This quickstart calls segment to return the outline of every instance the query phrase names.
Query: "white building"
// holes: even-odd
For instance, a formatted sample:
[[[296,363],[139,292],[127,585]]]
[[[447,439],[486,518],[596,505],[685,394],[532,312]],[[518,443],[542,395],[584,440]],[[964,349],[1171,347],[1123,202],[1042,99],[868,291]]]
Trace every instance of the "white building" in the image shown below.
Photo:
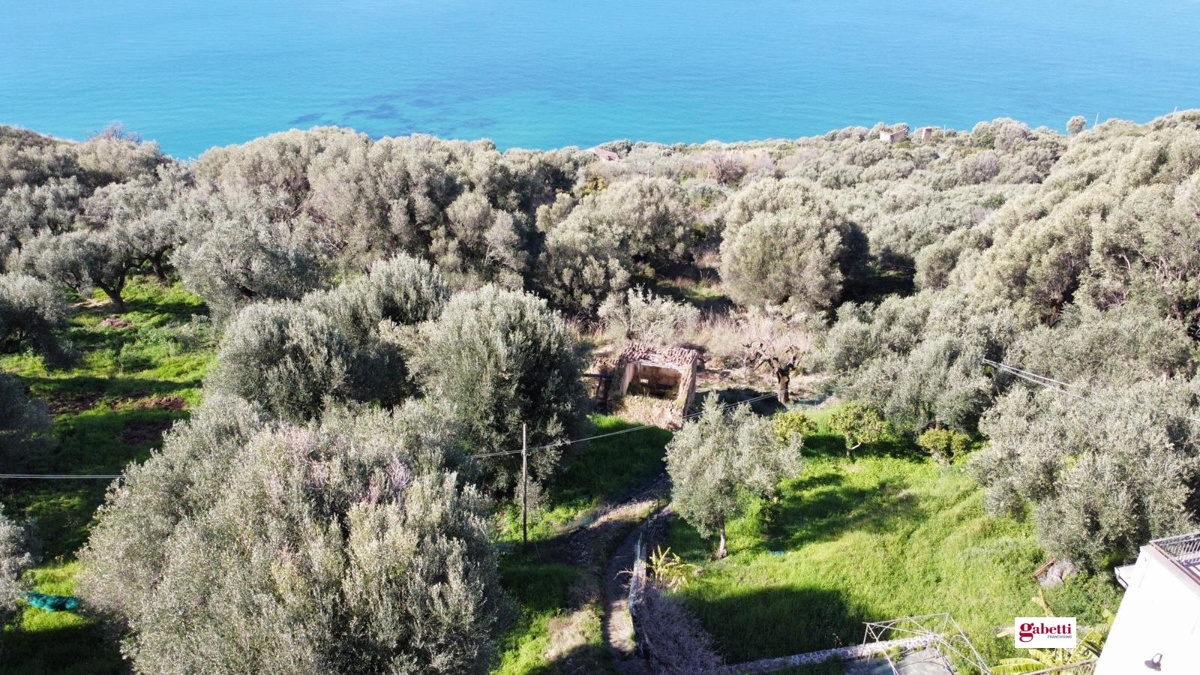
[[[1200,675],[1200,532],[1154,541],[1142,548],[1135,564],[1117,569],[1117,576],[1126,590],[1094,675],[1135,675],[1157,673]]]

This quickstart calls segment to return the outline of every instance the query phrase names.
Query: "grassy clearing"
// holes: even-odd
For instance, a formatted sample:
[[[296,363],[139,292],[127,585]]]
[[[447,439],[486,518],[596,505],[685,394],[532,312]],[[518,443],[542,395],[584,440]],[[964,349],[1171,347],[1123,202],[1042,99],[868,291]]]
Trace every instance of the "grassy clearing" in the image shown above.
[[[54,448],[25,457],[9,458],[4,469],[9,472],[78,474],[118,474],[129,462],[145,460],[160,444],[162,432],[187,415],[187,409],[199,402],[201,381],[214,352],[214,338],[201,301],[177,285],[166,289],[151,281],[134,278],[127,290],[127,310],[120,322],[108,321],[111,306],[97,297],[78,304],[66,336],[80,353],[80,360],[70,369],[48,370],[40,357],[30,354],[0,356],[0,369],[21,376],[33,395],[46,401],[54,415]],[[70,595],[78,566],[72,556],[87,539],[88,526],[108,487],[108,480],[83,481],[8,481],[0,484],[0,498],[10,515],[31,520],[41,545],[43,561],[27,577],[35,591]],[[0,641],[5,673],[117,673],[121,664],[114,644],[105,638],[99,625],[85,615],[25,608],[18,626],[7,626]]]
[[[882,453],[850,463],[836,455],[842,452],[841,438],[824,432],[808,440],[810,457],[800,475],[784,484],[776,500],[751,504],[746,515],[730,525],[730,556],[719,562],[707,561],[714,547],[683,522],[673,520],[668,533],[671,549],[688,561],[705,566],[704,573],[681,593],[716,639],[728,661],[734,663],[861,643],[864,622],[928,613],[950,612],[990,663],[1008,654],[1012,646],[994,635],[1015,616],[1042,613],[1032,600],[1040,588],[1030,575],[1046,559],[1029,524],[985,515],[982,492],[958,465],[946,469],[916,455],[899,443],[882,446]],[[1062,615],[1078,615],[1082,624],[1098,621],[1101,606],[1115,610],[1119,596],[1111,584],[1095,579],[1077,579],[1066,587],[1046,592],[1047,601]]]
[[[548,540],[589,522],[603,504],[619,500],[665,471],[665,447],[673,434],[665,429],[650,428],[574,446],[563,459],[564,469],[548,490],[540,509],[530,515],[529,536],[532,541]],[[521,537],[520,509],[514,505],[509,505],[502,511],[500,523],[502,539],[507,542],[518,542]],[[614,416],[592,415],[589,436],[622,431],[636,426]]]

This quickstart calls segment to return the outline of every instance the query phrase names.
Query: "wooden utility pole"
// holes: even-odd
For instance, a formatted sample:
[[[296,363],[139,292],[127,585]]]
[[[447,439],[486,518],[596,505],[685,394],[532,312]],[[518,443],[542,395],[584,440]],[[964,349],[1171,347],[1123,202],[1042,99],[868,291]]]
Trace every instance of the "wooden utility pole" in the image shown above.
[[[527,510],[528,508],[527,499],[527,435],[526,424],[523,423],[522,428],[522,536],[523,548],[527,547],[528,540],[527,531]]]

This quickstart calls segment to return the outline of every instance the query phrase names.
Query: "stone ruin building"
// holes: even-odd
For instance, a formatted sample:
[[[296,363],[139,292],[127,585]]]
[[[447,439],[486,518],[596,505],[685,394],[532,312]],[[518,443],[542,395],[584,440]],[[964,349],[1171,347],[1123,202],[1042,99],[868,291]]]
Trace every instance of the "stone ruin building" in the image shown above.
[[[672,411],[676,422],[682,422],[683,416],[692,404],[696,392],[697,374],[701,366],[700,354],[695,350],[683,348],[660,348],[641,343],[633,342],[625,346],[613,363],[611,359],[598,365],[599,374],[591,376],[597,381],[595,393],[598,400],[607,407],[610,402],[618,402],[627,395],[643,396],[667,402]]]

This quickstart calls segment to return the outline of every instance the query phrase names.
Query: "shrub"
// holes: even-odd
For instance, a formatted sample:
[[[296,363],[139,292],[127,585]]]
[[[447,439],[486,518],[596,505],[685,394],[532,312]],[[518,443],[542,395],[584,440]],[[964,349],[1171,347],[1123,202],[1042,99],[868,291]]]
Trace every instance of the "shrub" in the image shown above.
[[[611,295],[599,309],[599,317],[610,334],[618,340],[635,340],[664,345],[674,345],[691,337],[700,321],[700,311],[695,307],[655,295],[643,288],[635,288],[627,291],[623,299],[620,295]]]
[[[294,303],[260,303],[244,308],[229,325],[221,342],[213,370],[206,380],[206,387],[212,390],[232,394],[260,404],[269,413],[291,421],[302,421],[318,417],[327,401],[373,400],[376,396],[390,402],[399,396],[398,392],[367,392],[366,382],[373,379],[373,366],[362,348],[337,329],[333,322],[323,314]]]
[[[421,414],[406,418],[376,411],[362,418],[347,414],[330,415],[321,425],[266,424],[248,403],[215,395],[192,420],[171,431],[162,451],[140,466],[133,466],[108,496],[84,552],[79,592],[88,604],[111,619],[125,635],[124,652],[139,672],[244,672],[435,673],[486,672],[503,597],[490,541],[486,498],[446,469],[438,450],[452,441],[438,436],[444,425]]]
[[[801,410],[790,410],[774,416],[774,427],[776,436],[781,445],[788,445],[802,440],[804,436],[816,433],[818,428],[816,422]]]
[[[490,285],[474,291],[453,296],[438,320],[426,323],[421,330],[422,343],[414,355],[425,393],[455,405],[474,453],[483,455],[520,448],[522,424],[527,425],[529,446],[538,447],[562,441],[578,427],[584,393],[580,376],[582,369],[570,329],[561,316],[547,308],[546,302],[528,294],[505,290]],[[520,456],[509,456],[485,458],[483,464],[499,486],[510,486],[512,476],[519,470]],[[561,452],[558,448],[544,448],[530,454],[531,472],[544,478],[554,471]]]
[[[854,451],[865,444],[875,443],[883,439],[887,431],[887,423],[873,407],[857,402],[851,402],[834,411],[830,416],[828,422],[830,430],[844,437],[848,459],[854,460]]]
[[[970,437],[948,429],[932,428],[923,432],[917,439],[917,445],[923,449],[941,464],[948,465],[953,458],[963,456],[970,447]]]
[[[726,522],[740,513],[749,494],[763,496],[773,493],[779,480],[799,471],[799,443],[779,447],[773,423],[768,419],[755,416],[747,405],[740,405],[727,412],[713,396],[706,400],[700,417],[686,423],[667,446],[667,469],[672,481],[672,501],[677,512],[704,537],[719,536],[715,559],[726,555]]]

